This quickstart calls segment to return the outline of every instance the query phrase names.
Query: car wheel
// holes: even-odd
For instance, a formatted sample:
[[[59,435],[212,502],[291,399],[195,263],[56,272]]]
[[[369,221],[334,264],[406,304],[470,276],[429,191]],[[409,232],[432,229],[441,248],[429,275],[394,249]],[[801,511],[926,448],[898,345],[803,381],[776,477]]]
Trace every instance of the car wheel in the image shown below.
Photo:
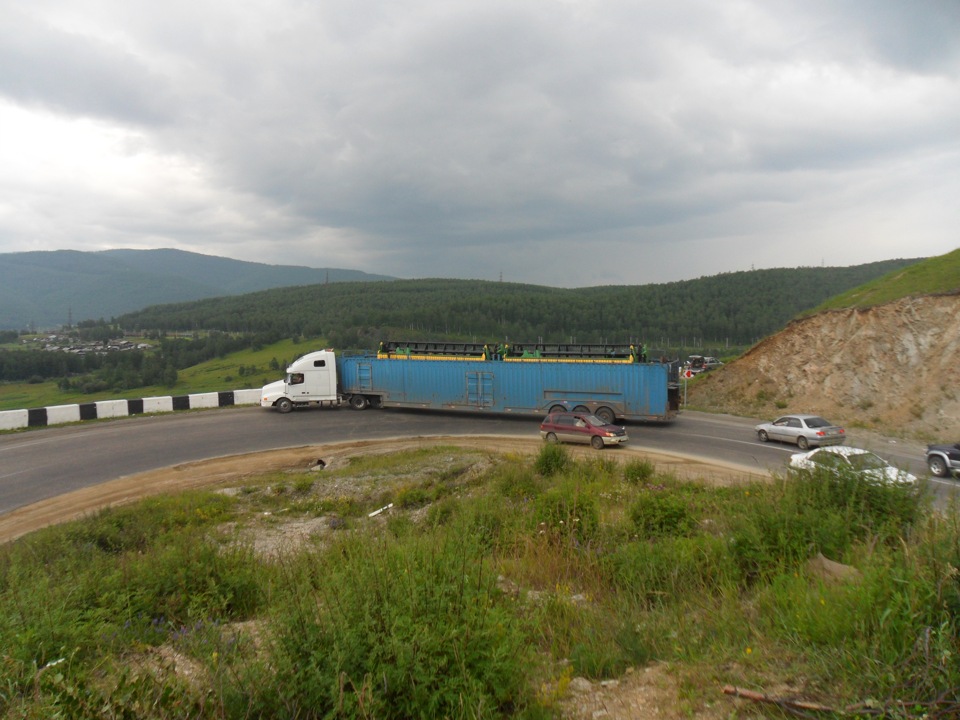
[[[606,407],[601,407],[594,413],[600,420],[606,424],[613,424],[615,420],[615,414],[610,408]]]
[[[797,445],[799,449],[806,451],[809,447],[809,442],[806,437],[801,436],[797,438]]]
[[[949,473],[947,465],[941,456],[931,456],[928,460],[928,466],[932,475],[939,477],[947,477]]]
[[[545,437],[545,441],[550,444],[557,444],[558,439],[555,433],[549,432]]]
[[[758,433],[758,437],[761,442],[768,442],[769,438],[767,431],[763,430],[759,430]]]
[[[591,411],[585,406],[579,405],[575,407],[573,411],[579,413],[588,413]]]
[[[361,395],[353,395],[350,399],[350,404],[353,409],[358,410],[362,410],[366,409],[369,405],[369,401],[365,396]]]
[[[594,449],[600,450],[604,448],[604,443],[601,437],[597,436],[593,436],[591,440],[591,444]]]
[[[564,406],[560,405],[555,405],[550,407],[548,413],[551,414],[562,412],[566,412]]]
[[[279,412],[284,414],[289,412],[293,409],[293,405],[292,401],[288,398],[281,398],[275,404],[276,408]]]

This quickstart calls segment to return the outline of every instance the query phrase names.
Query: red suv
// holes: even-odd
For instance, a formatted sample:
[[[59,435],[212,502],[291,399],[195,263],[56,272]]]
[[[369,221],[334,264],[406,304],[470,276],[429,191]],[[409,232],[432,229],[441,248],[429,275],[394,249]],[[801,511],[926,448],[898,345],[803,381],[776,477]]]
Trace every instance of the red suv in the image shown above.
[[[550,443],[567,442],[590,444],[596,449],[601,449],[609,445],[619,445],[624,444],[629,440],[624,427],[605,423],[594,415],[587,413],[555,412],[545,417],[540,426],[540,435],[543,440]]]

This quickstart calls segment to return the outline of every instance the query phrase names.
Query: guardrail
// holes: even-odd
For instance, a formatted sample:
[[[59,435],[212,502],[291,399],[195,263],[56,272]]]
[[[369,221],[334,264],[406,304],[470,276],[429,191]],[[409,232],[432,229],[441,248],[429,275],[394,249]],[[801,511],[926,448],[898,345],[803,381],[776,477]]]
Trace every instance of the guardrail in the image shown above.
[[[40,427],[99,419],[121,417],[149,413],[159,413],[204,408],[211,408],[259,404],[261,389],[250,389],[202,393],[173,396],[165,396],[118,400],[107,400],[36,408],[0,411],[0,430],[12,430],[33,427]]]

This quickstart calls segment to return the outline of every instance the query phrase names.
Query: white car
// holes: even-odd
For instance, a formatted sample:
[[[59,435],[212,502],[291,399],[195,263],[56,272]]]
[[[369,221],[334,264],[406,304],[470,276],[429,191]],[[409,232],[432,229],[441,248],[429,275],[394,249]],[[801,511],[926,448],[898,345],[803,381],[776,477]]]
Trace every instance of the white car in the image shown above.
[[[866,476],[882,482],[911,484],[917,482],[917,477],[891,465],[871,451],[853,447],[837,445],[818,448],[808,452],[791,455],[790,468],[813,471],[826,470],[838,473],[846,470],[861,473]]]

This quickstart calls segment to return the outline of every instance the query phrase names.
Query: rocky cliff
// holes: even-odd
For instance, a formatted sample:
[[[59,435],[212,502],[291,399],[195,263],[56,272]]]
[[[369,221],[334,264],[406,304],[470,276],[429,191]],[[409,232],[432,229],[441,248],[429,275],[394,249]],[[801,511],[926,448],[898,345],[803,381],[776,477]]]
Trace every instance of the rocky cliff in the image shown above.
[[[687,393],[689,406],[756,417],[771,417],[789,412],[810,412],[820,414],[837,423],[930,441],[960,441],[960,294],[911,297],[869,308],[829,311],[790,323],[783,331],[758,343],[742,357],[690,383]]]

